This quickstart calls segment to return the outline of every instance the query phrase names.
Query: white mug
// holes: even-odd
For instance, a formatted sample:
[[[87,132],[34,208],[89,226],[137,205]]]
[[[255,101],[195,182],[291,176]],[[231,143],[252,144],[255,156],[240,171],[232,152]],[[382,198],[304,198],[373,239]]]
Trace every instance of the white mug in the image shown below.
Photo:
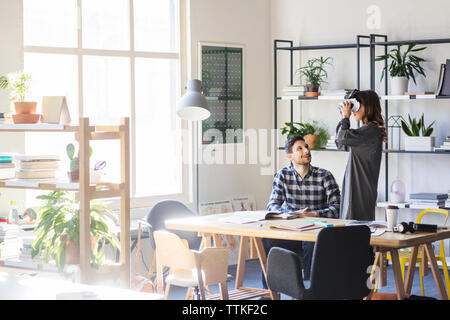
[[[397,225],[398,215],[398,207],[389,205],[386,210],[386,219],[388,227],[391,231]]]

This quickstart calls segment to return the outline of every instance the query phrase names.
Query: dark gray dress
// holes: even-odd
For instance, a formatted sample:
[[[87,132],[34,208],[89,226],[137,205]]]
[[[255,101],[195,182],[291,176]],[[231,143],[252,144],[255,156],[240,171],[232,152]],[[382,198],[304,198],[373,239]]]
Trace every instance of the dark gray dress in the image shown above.
[[[349,219],[369,221],[375,220],[375,211],[377,195],[377,189],[381,159],[382,151],[382,143],[381,132],[375,123],[369,123],[357,129],[350,129],[350,120],[344,117],[339,123],[336,129],[336,144],[340,150],[349,150],[349,157],[343,181],[340,209],[340,215],[342,219]]]

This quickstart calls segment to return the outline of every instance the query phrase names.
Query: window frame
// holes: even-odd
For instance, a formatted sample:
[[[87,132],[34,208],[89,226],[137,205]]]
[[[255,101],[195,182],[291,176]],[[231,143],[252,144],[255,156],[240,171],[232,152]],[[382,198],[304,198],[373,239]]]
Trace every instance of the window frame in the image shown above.
[[[80,117],[84,115],[83,96],[83,56],[126,57],[130,59],[130,144],[131,158],[130,205],[130,209],[150,207],[159,201],[168,198],[187,203],[193,203],[193,187],[192,182],[193,172],[193,157],[192,146],[193,132],[192,127],[187,121],[181,120],[181,127],[182,169],[182,189],[181,193],[152,196],[146,196],[136,197],[136,161],[136,155],[135,100],[135,58],[176,59],[179,63],[179,94],[184,94],[184,85],[187,81],[187,62],[186,45],[187,41],[186,26],[186,0],[179,0],[178,9],[179,47],[178,52],[159,52],[135,51],[134,46],[134,0],[129,0],[129,33],[130,50],[122,50],[92,49],[83,48],[82,37],[82,18],[81,14],[82,0],[76,0],[78,11],[77,24],[77,48],[41,46],[24,46],[24,0],[20,0],[19,21],[19,47],[21,55],[20,67],[24,68],[25,53],[64,54],[75,55],[77,59],[78,77],[78,113]],[[112,210],[120,209],[120,200],[113,198],[103,200]],[[182,132],[188,132],[187,137],[182,136]]]

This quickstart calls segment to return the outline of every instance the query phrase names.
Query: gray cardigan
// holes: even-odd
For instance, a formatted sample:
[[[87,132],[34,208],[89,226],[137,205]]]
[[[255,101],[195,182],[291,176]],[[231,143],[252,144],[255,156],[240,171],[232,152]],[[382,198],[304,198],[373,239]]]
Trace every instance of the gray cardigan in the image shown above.
[[[339,123],[336,129],[336,145],[341,150],[349,150],[349,157],[343,181],[340,209],[340,215],[342,219],[349,219],[371,221],[375,220],[375,211],[377,195],[377,189],[381,159],[382,151],[382,143],[381,132],[375,123],[369,123],[357,129],[350,129],[350,120],[344,117]]]

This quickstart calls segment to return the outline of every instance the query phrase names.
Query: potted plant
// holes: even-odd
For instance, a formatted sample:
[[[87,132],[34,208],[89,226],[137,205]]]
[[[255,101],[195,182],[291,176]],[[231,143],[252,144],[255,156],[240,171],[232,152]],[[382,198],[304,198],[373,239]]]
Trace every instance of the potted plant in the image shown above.
[[[324,127],[316,121],[312,121],[311,123],[290,122],[286,122],[284,128],[283,126],[281,133],[289,138],[296,136],[303,136],[305,139],[305,141],[311,149],[318,149],[322,147],[326,143],[329,138],[329,135],[325,127]]]
[[[402,95],[408,91],[408,85],[409,79],[412,79],[416,85],[415,72],[426,77],[424,70],[420,64],[426,60],[411,53],[424,50],[427,47],[415,48],[416,44],[409,44],[407,49],[403,53],[401,50],[402,45],[398,45],[397,48],[390,50],[388,54],[376,57],[374,61],[382,61],[391,59],[388,69],[391,77],[391,81],[392,85],[391,92],[392,95]],[[382,72],[380,82],[383,78],[384,72]],[[382,69],[386,71],[386,66]]]
[[[66,146],[66,152],[70,161],[70,170],[68,173],[69,181],[72,182],[78,182],[79,180],[79,155],[75,156],[75,148],[74,144],[70,143]],[[90,148],[89,146],[89,156],[91,156],[93,151],[91,146]]]
[[[325,69],[325,65],[329,64],[332,59],[331,57],[323,58],[322,56],[319,58],[314,58],[307,61],[307,65],[296,70],[296,73],[299,74],[300,78],[304,78],[306,82],[305,89],[306,87],[305,97],[316,97],[320,94],[319,91],[320,85],[325,82],[328,75]]]
[[[435,137],[431,135],[434,129],[432,127],[435,122],[434,120],[430,125],[426,126],[424,120],[424,114],[422,114],[421,118],[417,120],[413,118],[408,114],[409,125],[402,118],[401,123],[401,127],[403,131],[406,135],[405,140],[405,150],[410,151],[433,151],[435,144]]]
[[[79,206],[72,195],[65,191],[52,191],[48,194],[36,197],[46,202],[38,210],[37,226],[35,230],[39,234],[32,244],[32,257],[40,255],[45,263],[51,260],[55,260],[57,268],[61,271],[66,264],[74,264],[79,263],[79,229],[80,217]],[[113,233],[113,228],[117,219],[115,215],[99,200],[92,200],[90,208],[91,261],[91,266],[98,268],[104,262],[105,254],[105,247],[107,242],[111,245],[114,256],[119,245],[118,237]]]
[[[36,110],[37,102],[33,101],[25,101],[26,95],[30,88],[31,82],[31,75],[22,71],[16,71],[18,72],[9,73],[6,77],[2,76],[0,79],[0,87],[10,90],[10,100],[14,102],[14,108],[16,114],[36,114]]]

